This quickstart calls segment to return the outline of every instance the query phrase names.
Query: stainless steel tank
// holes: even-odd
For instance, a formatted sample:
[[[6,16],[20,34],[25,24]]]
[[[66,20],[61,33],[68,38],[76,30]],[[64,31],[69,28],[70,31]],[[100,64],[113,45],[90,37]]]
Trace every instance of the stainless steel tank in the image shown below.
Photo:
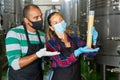
[[[90,0],[78,0],[78,12],[77,10],[78,14],[77,12],[78,16],[78,22],[77,23],[79,24],[80,28],[81,29],[79,29],[82,36],[85,37],[86,37],[87,24],[88,20],[87,17],[88,19],[88,13],[90,9]]]
[[[78,9],[80,8],[80,4],[79,6],[81,0],[62,0],[60,6],[60,11],[64,18],[67,23],[67,26],[70,30],[70,35],[73,35],[80,36],[79,23],[79,18],[80,20],[79,15],[81,15],[77,12],[80,11]]]
[[[119,69],[120,67],[120,0],[91,0],[90,7],[91,10],[95,10],[95,26],[98,32],[99,32],[99,36],[98,40],[100,48],[100,52],[98,53],[101,53],[97,56],[96,57],[95,61],[99,64],[103,64],[102,65],[103,72],[102,70],[103,79],[101,80],[108,80],[108,77],[105,76],[109,74],[107,73],[109,73],[113,72],[111,68],[109,68],[109,66],[116,67]],[[120,70],[119,73],[118,72],[114,72],[118,74],[114,74],[115,75],[114,80],[120,80]],[[109,77],[111,77],[110,75]],[[111,71],[108,71],[109,70]]]
[[[56,5],[52,5],[51,9],[46,10],[45,15],[44,21],[44,25],[43,29],[46,33],[48,29],[48,27],[49,26],[47,20],[48,15],[54,12],[59,12],[61,11],[54,6]]]
[[[120,49],[120,0],[106,0],[100,1],[102,0],[91,0],[91,2],[90,9],[95,10],[95,24],[97,31],[98,29],[99,35],[99,40],[101,48],[101,54],[106,55],[119,55],[118,53]]]
[[[85,27],[87,24],[87,14],[89,11],[90,10],[94,10],[95,12],[95,19],[94,24],[99,34],[98,39],[98,44],[100,47],[100,53],[98,59],[97,59],[99,63],[105,64],[108,65],[116,66],[120,66],[119,59],[120,61],[119,51],[120,53],[120,26],[119,28],[120,24],[120,0],[83,0],[79,1],[81,2],[81,6],[80,11],[79,11],[81,15],[80,16],[80,31],[82,27],[85,31],[86,27]],[[84,5],[83,3],[86,3],[88,1],[87,6],[86,4]],[[81,26],[82,25],[84,26]]]
[[[0,0],[0,15],[3,15],[4,9],[4,0]]]
[[[25,5],[33,3],[32,2],[32,0],[4,0],[4,5],[3,18],[3,25],[5,30],[8,31],[9,29],[12,25],[16,26],[21,24],[22,21],[22,17],[23,9]]]
[[[63,16],[68,25],[68,26],[74,23],[75,19],[75,15],[76,17],[75,12],[75,0],[63,0],[61,3],[61,7],[60,7],[61,9],[61,13]],[[76,12],[77,12],[77,11],[76,10]]]

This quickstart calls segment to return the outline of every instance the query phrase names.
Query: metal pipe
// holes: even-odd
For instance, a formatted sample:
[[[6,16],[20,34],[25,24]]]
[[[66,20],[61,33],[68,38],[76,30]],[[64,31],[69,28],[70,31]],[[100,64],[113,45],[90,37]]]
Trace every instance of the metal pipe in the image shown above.
[[[120,80],[120,72],[118,75],[118,80]]]
[[[55,5],[56,6],[60,6],[60,4],[36,4],[39,6],[50,6]]]
[[[113,68],[111,69],[107,69],[107,71],[120,73],[120,68]]]
[[[14,9],[15,13],[14,17],[15,25],[17,25],[18,19],[17,21],[18,18],[17,13],[18,5],[19,7],[17,0],[14,0]]]
[[[103,66],[103,79],[101,80],[106,80],[106,65],[103,64],[102,68]]]

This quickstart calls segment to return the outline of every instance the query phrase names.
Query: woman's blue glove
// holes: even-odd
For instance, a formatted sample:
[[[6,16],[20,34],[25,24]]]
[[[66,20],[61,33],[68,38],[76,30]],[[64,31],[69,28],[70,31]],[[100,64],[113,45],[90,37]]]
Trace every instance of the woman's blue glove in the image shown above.
[[[96,44],[98,36],[98,32],[96,30],[94,26],[92,29],[92,43],[95,44]]]
[[[86,45],[85,47],[81,47],[75,50],[74,49],[74,53],[76,57],[83,53],[96,52],[100,49],[99,48],[91,49],[89,49]]]

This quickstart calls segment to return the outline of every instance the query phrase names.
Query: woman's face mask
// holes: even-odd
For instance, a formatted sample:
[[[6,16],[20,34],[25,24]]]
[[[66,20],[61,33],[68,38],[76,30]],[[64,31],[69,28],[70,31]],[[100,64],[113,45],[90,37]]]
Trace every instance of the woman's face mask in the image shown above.
[[[59,23],[54,25],[55,32],[58,33],[64,33],[64,32],[66,29],[67,24],[66,23],[63,19],[63,21]]]

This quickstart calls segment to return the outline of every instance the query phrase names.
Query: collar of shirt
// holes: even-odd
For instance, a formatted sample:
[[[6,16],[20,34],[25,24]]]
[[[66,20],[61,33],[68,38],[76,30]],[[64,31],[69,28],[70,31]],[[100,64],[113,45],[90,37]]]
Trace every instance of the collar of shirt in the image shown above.
[[[56,36],[55,35],[53,39],[55,42],[55,44],[56,42],[59,50],[61,47],[65,47],[65,44],[60,40],[62,39],[60,39]],[[72,48],[75,48],[76,46],[72,38],[72,36],[71,38],[68,34],[67,37],[67,38],[70,43]]]

